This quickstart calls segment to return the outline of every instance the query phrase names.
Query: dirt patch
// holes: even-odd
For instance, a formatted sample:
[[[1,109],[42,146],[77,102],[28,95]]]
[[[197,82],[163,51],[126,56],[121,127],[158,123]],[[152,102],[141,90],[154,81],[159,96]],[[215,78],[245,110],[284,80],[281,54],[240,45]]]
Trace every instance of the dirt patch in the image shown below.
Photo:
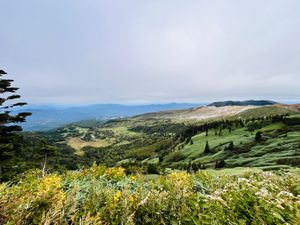
[[[76,150],[80,150],[85,147],[105,147],[109,145],[109,143],[107,141],[103,140],[85,141],[79,138],[70,138],[67,142],[68,145]]]
[[[214,118],[229,116],[235,115],[240,113],[246,110],[254,108],[256,108],[259,106],[226,106],[222,107],[208,106],[204,106],[202,107],[196,108],[182,115],[181,116],[182,119],[196,119],[200,120]]]

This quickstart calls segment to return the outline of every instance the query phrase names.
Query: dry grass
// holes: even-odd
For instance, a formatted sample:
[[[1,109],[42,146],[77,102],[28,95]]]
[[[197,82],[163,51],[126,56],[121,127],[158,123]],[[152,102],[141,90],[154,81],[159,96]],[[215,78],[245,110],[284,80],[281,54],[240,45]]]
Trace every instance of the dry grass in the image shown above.
[[[70,138],[69,140],[68,138],[67,144],[74,149],[79,151],[80,150],[85,147],[104,147],[109,146],[109,143],[107,141],[103,140],[99,140],[89,141],[85,141],[79,138]]]
[[[250,109],[257,108],[257,106],[228,106],[220,107],[208,106],[204,106],[202,107],[196,108],[191,111],[189,111],[186,113],[181,115],[181,118],[186,119],[194,119],[201,120],[215,118],[231,116],[236,115],[246,110]]]

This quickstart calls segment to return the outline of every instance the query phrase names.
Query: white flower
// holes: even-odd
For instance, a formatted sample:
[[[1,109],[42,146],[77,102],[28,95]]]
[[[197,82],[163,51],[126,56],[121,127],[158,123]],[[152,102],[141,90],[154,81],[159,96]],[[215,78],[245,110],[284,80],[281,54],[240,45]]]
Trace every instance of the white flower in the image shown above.
[[[250,181],[248,179],[241,177],[239,177],[237,181],[239,183],[245,182],[247,183]]]
[[[276,196],[278,197],[282,196],[287,197],[293,197],[295,196],[291,193],[286,191],[282,191]]]
[[[255,193],[255,195],[263,197],[267,197],[269,194],[268,190],[264,188],[261,189],[261,190]]]

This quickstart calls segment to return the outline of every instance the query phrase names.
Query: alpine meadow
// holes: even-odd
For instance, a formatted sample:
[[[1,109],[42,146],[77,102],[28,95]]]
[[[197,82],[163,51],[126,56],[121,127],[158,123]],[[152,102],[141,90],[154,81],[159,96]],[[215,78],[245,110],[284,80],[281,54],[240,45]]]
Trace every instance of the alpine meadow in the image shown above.
[[[283,1],[277,0],[238,2],[230,0],[221,1],[193,0],[139,1],[123,0],[53,1],[1,1],[0,27],[0,225],[211,225],[300,225],[300,44],[300,2],[293,0]]]

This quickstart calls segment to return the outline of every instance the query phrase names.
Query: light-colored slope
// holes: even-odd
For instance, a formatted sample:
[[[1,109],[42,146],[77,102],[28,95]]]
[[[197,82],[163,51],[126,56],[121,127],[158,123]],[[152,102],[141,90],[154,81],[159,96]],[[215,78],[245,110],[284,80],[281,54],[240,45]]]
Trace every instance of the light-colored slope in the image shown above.
[[[135,118],[139,119],[144,118],[154,118],[159,119],[166,118],[164,119],[187,120],[203,120],[217,118],[232,116],[239,114],[250,109],[254,109],[262,106],[225,106],[221,107],[211,106],[202,106],[196,108],[180,110],[164,111],[153,113],[149,113],[137,116]]]
[[[202,107],[196,108],[190,111],[188,111],[179,115],[179,118],[184,119],[191,119],[202,120],[214,118],[225,117],[236,115],[244,111],[250,109],[257,108],[260,106],[226,106],[222,107],[208,106],[204,106]]]
[[[175,110],[165,111],[153,113],[149,113],[137,116],[134,118],[141,119],[149,118],[162,119],[185,120],[204,120],[218,118],[228,117],[237,115],[262,116],[267,114],[271,114],[294,113],[300,112],[300,105],[295,104],[295,105],[276,104],[271,106],[224,106],[220,107],[212,106],[203,106],[196,108],[180,110]]]

